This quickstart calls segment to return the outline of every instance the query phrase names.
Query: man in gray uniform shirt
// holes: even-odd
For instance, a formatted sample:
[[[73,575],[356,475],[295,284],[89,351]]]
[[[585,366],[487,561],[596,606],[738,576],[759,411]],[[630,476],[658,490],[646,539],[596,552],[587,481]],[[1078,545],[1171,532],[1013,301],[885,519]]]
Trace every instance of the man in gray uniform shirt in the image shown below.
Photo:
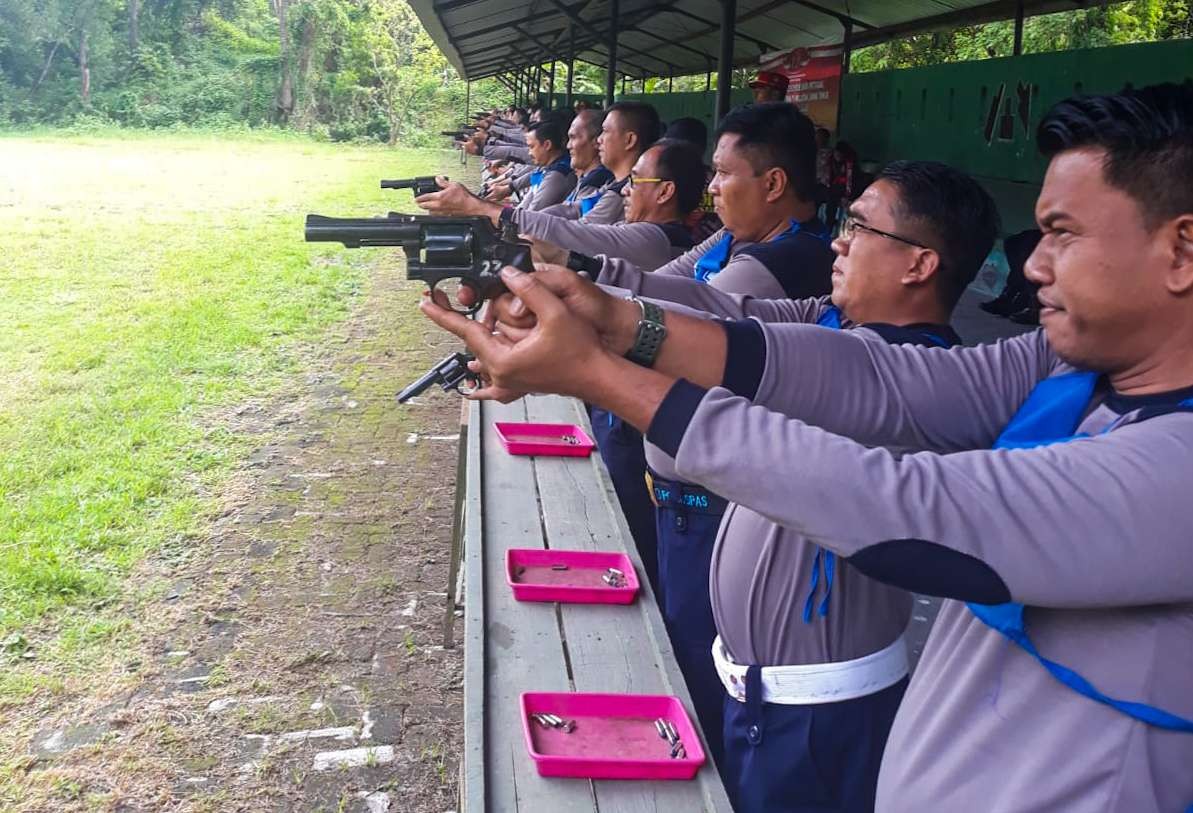
[[[624,221],[625,205],[622,191],[637,160],[646,149],[657,140],[660,126],[657,112],[650,105],[634,102],[621,102],[612,106],[605,115],[598,143],[601,164],[612,173],[614,180],[605,185],[593,205],[567,204],[550,208],[549,214],[596,224],[610,224]],[[488,213],[484,206],[484,201],[468,192],[465,186],[440,181],[444,191],[421,196],[415,200],[417,204],[432,214],[451,215],[483,215]]]
[[[599,200],[605,186],[614,180],[612,173],[601,164],[597,143],[603,126],[604,110],[585,109],[577,113],[568,131],[568,147],[573,171],[577,177],[577,186],[562,204],[550,208],[548,212],[575,219],[582,216],[592,209]]]
[[[465,339],[492,385],[510,390],[564,393],[595,401],[646,431],[648,439],[673,456],[680,473],[819,543],[874,579],[947,598],[897,717],[883,760],[876,807],[885,811],[1181,811],[1193,804],[1193,563],[1189,538],[1193,509],[1188,493],[1193,449],[1193,86],[1165,85],[1064,101],[1043,117],[1036,140],[1050,162],[1035,212],[1043,238],[1027,264],[1026,275],[1039,286],[1042,330],[993,345],[948,350],[888,345],[816,326],[717,321],[667,312],[662,342],[653,305],[617,300],[576,276],[503,273],[507,285],[537,316],[537,326],[515,342],[424,299],[426,315]],[[920,451],[900,457],[878,446]],[[653,367],[622,359],[623,350]]]
[[[442,192],[418,198],[420,205],[429,198],[469,215],[489,217],[496,227],[508,221],[516,224],[520,233],[548,244],[545,248],[555,259],[564,260],[570,251],[590,258],[597,256],[623,258],[637,266],[652,268],[663,265],[692,247],[691,235],[681,221],[693,200],[698,201],[703,191],[704,171],[700,155],[688,143],[671,141],[656,143],[640,157],[626,187],[627,221],[606,225],[572,220],[543,211],[534,211],[478,199],[457,183],[448,183]],[[564,250],[561,258],[554,247]]]
[[[738,813],[809,810],[872,811],[883,746],[907,682],[908,665],[903,634],[911,616],[912,595],[866,576],[794,530],[786,529],[744,505],[729,504],[716,534],[705,584],[718,637],[713,645],[715,665],[724,689],[724,751],[721,772]],[[980,269],[997,236],[1000,221],[993,200],[975,180],[954,169],[934,162],[893,162],[852,205],[842,233],[834,241],[833,296],[781,303],[781,319],[858,330],[866,339],[949,348],[961,341],[948,324],[953,306]],[[602,278],[637,295],[679,303],[726,318],[740,318],[765,303],[678,278],[621,269]],[[654,471],[676,465],[663,451],[648,443],[646,458]],[[676,487],[655,479],[656,500],[675,500]],[[745,703],[746,685],[757,679],[762,703]]]
[[[519,209],[534,212],[561,203],[575,186],[576,179],[571,170],[570,159],[565,147],[566,123],[557,117],[549,117],[531,127],[528,132],[527,146],[535,168],[525,179],[525,185],[514,184],[514,188],[521,193],[522,197],[518,204]]]

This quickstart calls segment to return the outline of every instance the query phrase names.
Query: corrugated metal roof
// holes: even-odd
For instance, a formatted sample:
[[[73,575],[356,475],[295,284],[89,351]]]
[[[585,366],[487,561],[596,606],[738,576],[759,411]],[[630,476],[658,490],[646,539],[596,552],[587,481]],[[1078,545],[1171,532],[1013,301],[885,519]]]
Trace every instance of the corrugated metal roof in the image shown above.
[[[464,78],[475,79],[556,60],[566,60],[574,40],[575,59],[607,67],[610,20],[610,0],[411,0],[411,5],[438,46]],[[773,51],[842,41],[845,21],[852,25],[854,47],[920,31],[1014,17],[1016,0],[758,0],[738,0],[734,60],[737,65],[756,64],[760,55]],[[719,47],[721,4],[718,0],[619,0],[617,71],[633,77],[684,75],[715,70]],[[1069,0],[1024,0],[1025,13],[1036,14],[1099,4]]]

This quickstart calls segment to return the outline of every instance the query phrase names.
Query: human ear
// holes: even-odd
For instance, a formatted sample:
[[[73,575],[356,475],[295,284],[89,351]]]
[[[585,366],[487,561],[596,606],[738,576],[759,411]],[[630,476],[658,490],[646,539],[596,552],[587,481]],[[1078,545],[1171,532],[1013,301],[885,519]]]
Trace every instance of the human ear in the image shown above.
[[[788,186],[788,180],[784,171],[778,168],[771,168],[764,173],[766,188],[766,198],[767,202],[773,202],[780,199],[786,193]]]
[[[658,184],[659,188],[657,196],[657,202],[661,204],[669,202],[675,195],[675,184],[671,181],[664,181]]]
[[[1193,214],[1178,216],[1169,226],[1172,249],[1172,265],[1167,275],[1166,285],[1170,293],[1184,295],[1193,291]]]
[[[915,248],[915,256],[914,260],[901,277],[901,283],[905,285],[924,285],[934,281],[940,270],[940,258],[936,251],[926,248]]]

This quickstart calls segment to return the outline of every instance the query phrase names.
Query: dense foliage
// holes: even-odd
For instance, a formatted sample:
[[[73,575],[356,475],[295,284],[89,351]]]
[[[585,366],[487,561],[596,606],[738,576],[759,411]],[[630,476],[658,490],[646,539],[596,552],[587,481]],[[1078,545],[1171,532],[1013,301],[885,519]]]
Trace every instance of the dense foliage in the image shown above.
[[[1023,36],[1023,53],[1036,53],[1193,37],[1193,4],[1187,0],[1135,0],[1102,6],[1028,18],[1025,22]],[[857,51],[851,61],[851,71],[867,71],[924,66],[935,64],[1009,56],[1013,53],[1014,23],[1008,20],[909,37]]]
[[[423,30],[405,0],[5,0],[0,5],[0,123],[57,125],[81,120],[144,127],[194,125],[211,127],[281,125],[340,140],[362,138],[418,144],[436,131],[458,125],[465,115],[465,86]],[[493,81],[481,81],[472,86],[473,107],[506,101],[509,93]]]
[[[175,126],[232,127],[278,125],[338,140],[368,139],[411,144],[442,144],[436,132],[463,123],[466,87],[429,38],[405,0],[1,0],[0,5],[0,125],[104,123],[153,128]],[[1025,53],[1193,36],[1192,0],[1136,0],[1028,19],[1024,35]],[[857,51],[851,62],[851,70],[877,70],[1010,55],[1014,24],[1006,21],[901,39]],[[627,92],[701,90],[716,83],[703,74],[672,79],[653,77],[628,83]],[[508,102],[511,92],[494,80],[483,80],[472,85],[473,108]],[[604,93],[604,70],[577,63],[574,86],[577,93]],[[566,67],[558,65],[556,90],[565,87]],[[735,70],[734,85],[745,83],[749,68]]]

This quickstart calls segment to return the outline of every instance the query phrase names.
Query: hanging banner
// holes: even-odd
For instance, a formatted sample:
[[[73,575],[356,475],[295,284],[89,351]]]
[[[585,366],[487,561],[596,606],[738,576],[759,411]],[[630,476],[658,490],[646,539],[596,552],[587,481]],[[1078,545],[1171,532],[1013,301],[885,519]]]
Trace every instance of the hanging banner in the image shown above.
[[[841,71],[844,46],[839,44],[806,48],[797,48],[784,52],[774,52],[760,56],[760,70],[782,73],[789,78],[787,100],[796,105],[817,125],[834,132],[836,128],[840,101]]]

